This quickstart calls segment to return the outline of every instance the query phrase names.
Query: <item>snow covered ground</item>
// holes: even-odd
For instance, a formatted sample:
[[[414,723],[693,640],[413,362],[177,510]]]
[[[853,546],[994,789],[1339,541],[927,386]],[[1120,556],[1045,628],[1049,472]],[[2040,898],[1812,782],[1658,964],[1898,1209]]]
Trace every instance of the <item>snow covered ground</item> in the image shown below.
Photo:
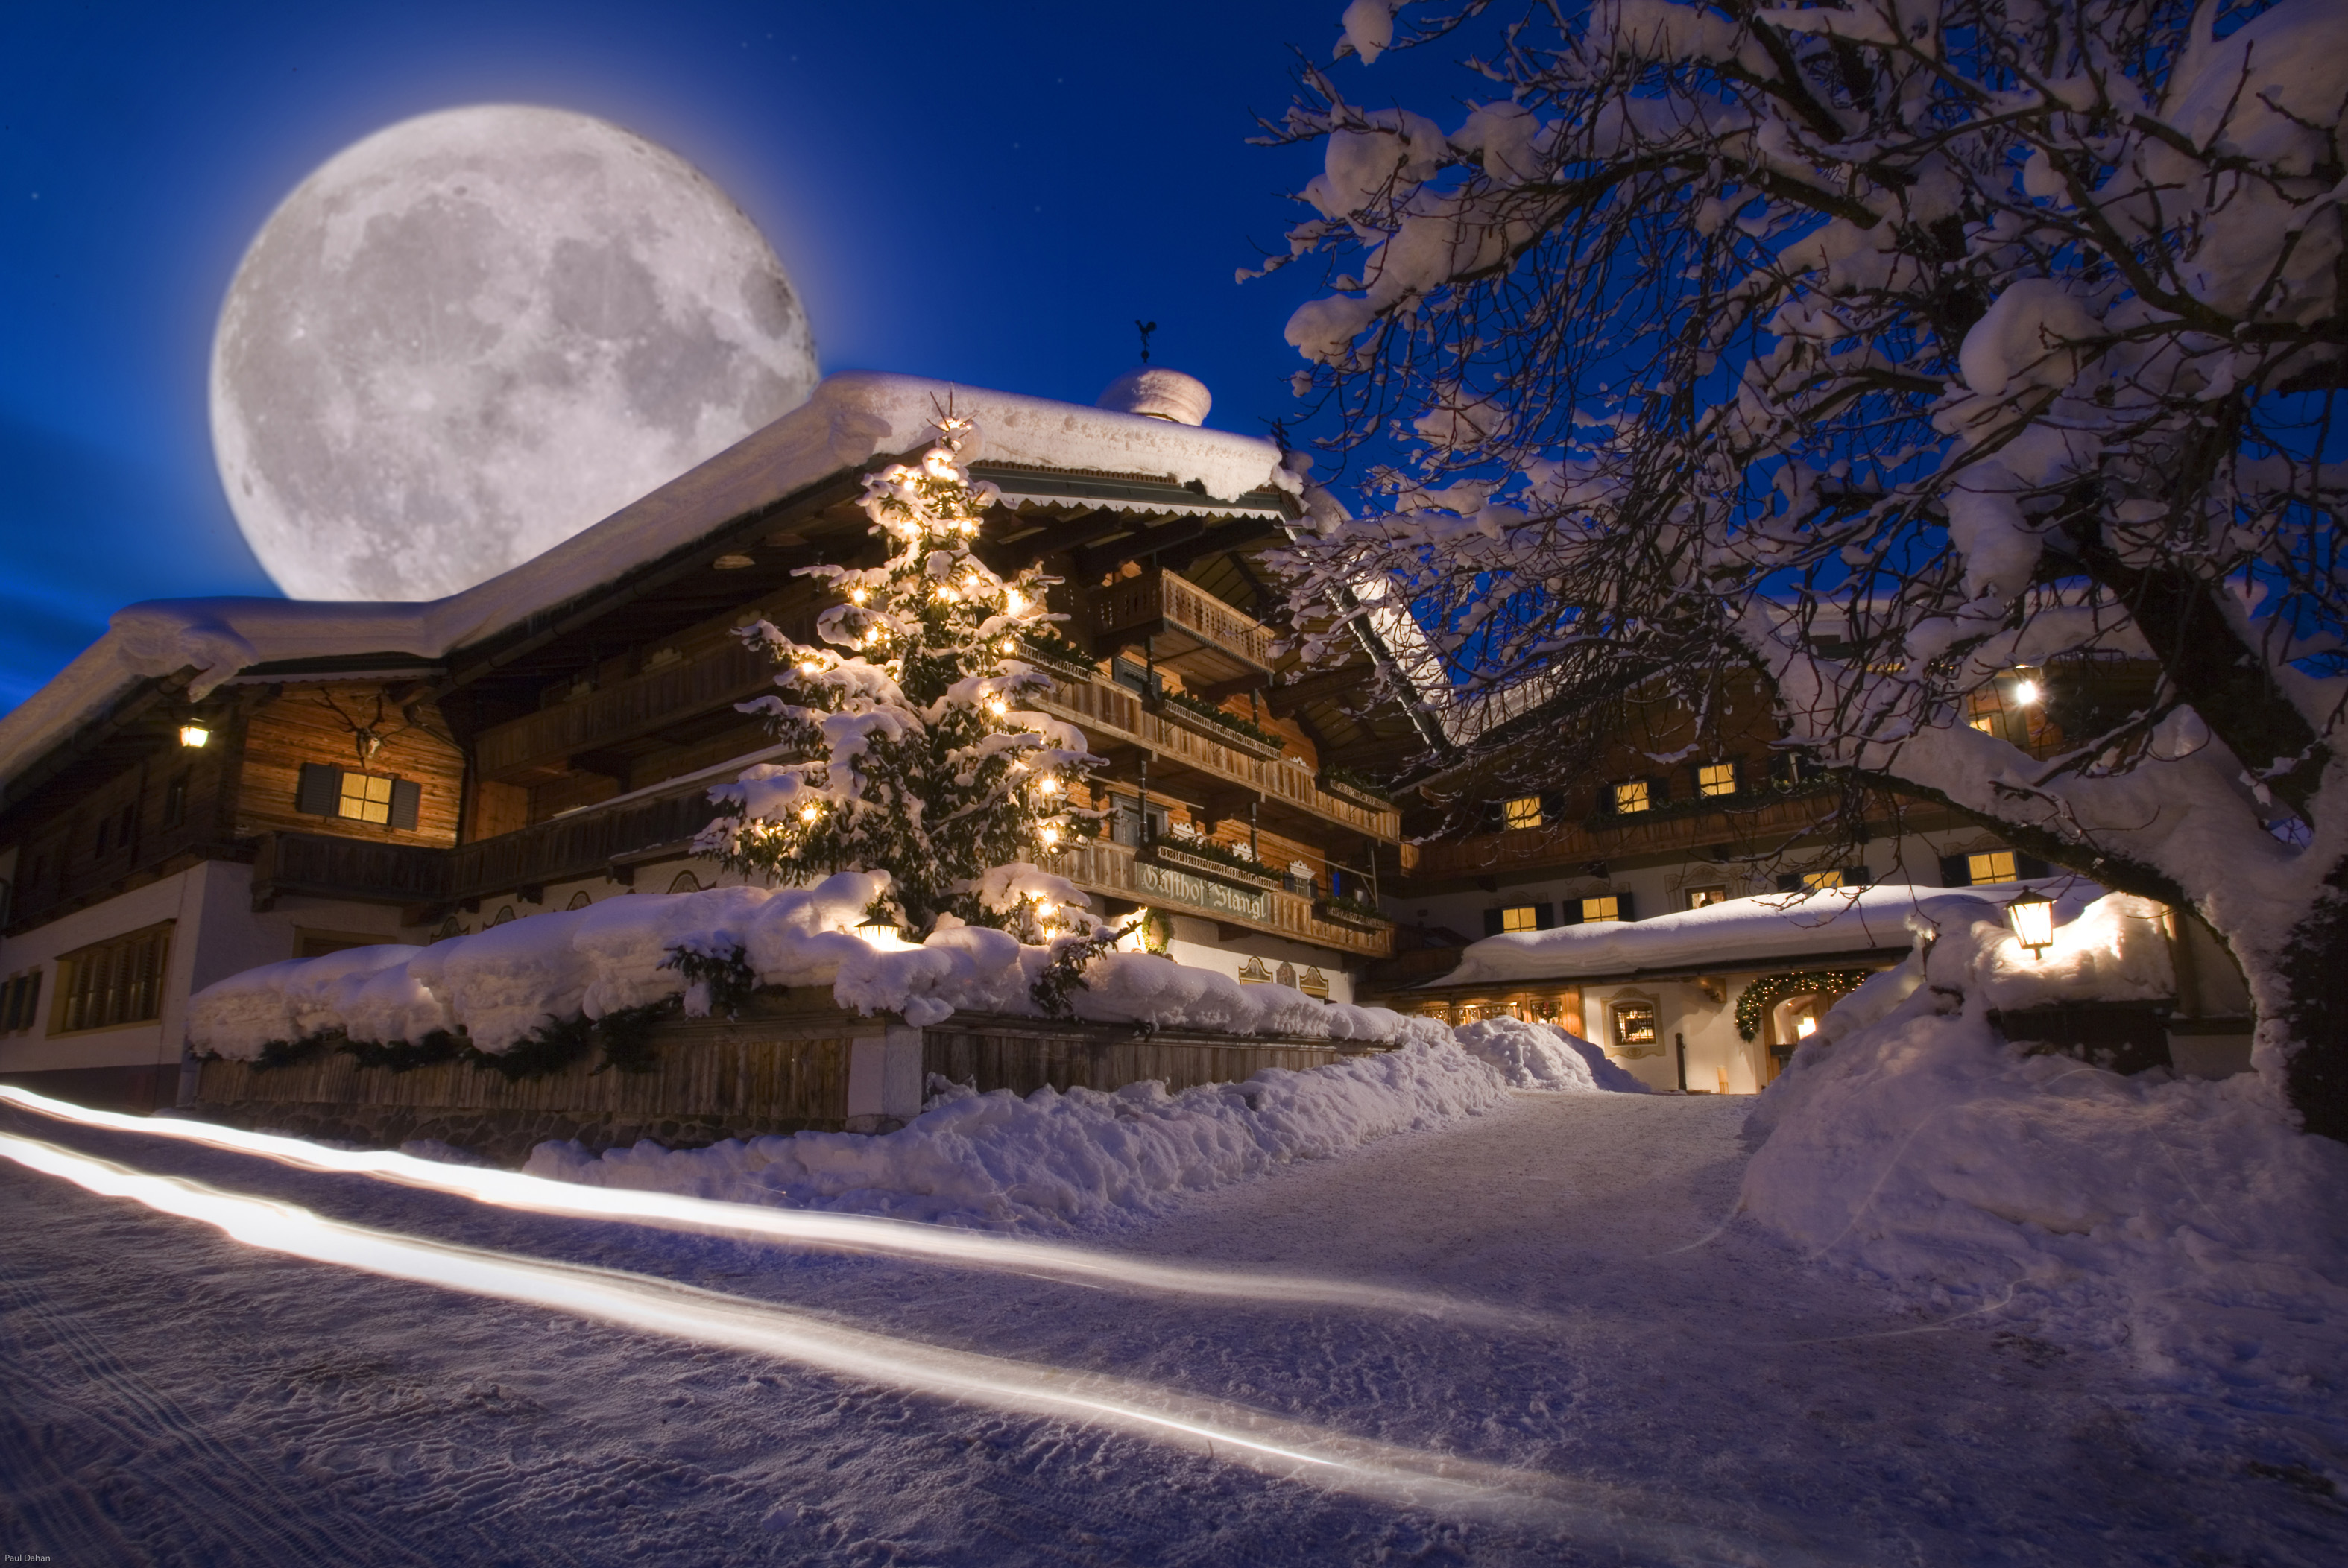
[[[0,1160],[0,1195],[15,1221],[0,1281],[0,1548],[69,1563],[2336,1563],[2348,1553],[2348,1425],[2335,1385],[2152,1378],[2129,1357],[2069,1342],[2024,1310],[1949,1317],[1818,1263],[1734,1212],[1749,1161],[1745,1100],[1540,1093],[1169,1203],[1153,1217],[1066,1240],[1169,1268],[1319,1276],[1331,1289],[1254,1299],[1087,1276],[833,1250],[489,1206],[450,1194],[0,1109],[0,1132],[288,1204],[422,1244],[462,1243],[477,1270],[550,1260],[692,1287],[674,1308],[883,1337],[898,1362],[857,1378],[667,1331],[294,1258]],[[1271,1459],[1204,1438],[922,1391],[925,1366],[981,1357],[1001,1382],[1198,1411],[1200,1431],[1242,1427],[1361,1460],[1351,1473]],[[572,1274],[582,1294],[628,1283]]]

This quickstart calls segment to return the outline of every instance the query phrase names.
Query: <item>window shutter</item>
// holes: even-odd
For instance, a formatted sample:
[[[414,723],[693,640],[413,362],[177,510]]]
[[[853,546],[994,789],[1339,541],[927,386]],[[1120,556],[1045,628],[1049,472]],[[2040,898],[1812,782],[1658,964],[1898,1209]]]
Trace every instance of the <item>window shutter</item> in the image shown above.
[[[1505,804],[1498,800],[1484,803],[1482,809],[1482,831],[1491,833],[1506,831]]]
[[[2044,878],[2052,875],[2052,869],[2047,862],[2038,857],[2018,853],[2015,857],[2017,876],[2025,879]]]
[[[1962,887],[1971,886],[1969,857],[1963,855],[1943,856],[1939,858],[1941,885],[1947,887]]]
[[[1562,901],[1560,910],[1560,924],[1565,926],[1575,926],[1582,923],[1582,911],[1581,901],[1576,897],[1568,897]]]
[[[1561,792],[1547,792],[1540,795],[1540,805],[1543,825],[1553,827],[1562,824],[1566,815],[1566,796]]]
[[[1776,878],[1777,891],[1790,893],[1802,891],[1802,878],[1799,873],[1781,873]]]
[[[1543,902],[1534,905],[1536,929],[1552,929],[1557,924],[1555,904]]]
[[[301,765],[295,809],[302,814],[332,816],[339,813],[342,770],[329,765],[305,763]]]
[[[1844,868],[1844,882],[1846,886],[1856,888],[1865,888],[1874,885],[1870,868],[1863,865]]]
[[[1498,908],[1488,908],[1483,912],[1483,922],[1484,935],[1489,938],[1502,933],[1503,911]]]
[[[1672,799],[1671,782],[1668,774],[1653,776],[1648,781],[1650,794],[1650,810],[1666,804]]]
[[[392,783],[388,826],[397,830],[414,831],[418,825],[421,789],[417,782],[395,778]]]
[[[1636,919],[1633,895],[1628,891],[1619,891],[1613,895],[1616,898],[1618,917],[1621,921],[1629,922]]]

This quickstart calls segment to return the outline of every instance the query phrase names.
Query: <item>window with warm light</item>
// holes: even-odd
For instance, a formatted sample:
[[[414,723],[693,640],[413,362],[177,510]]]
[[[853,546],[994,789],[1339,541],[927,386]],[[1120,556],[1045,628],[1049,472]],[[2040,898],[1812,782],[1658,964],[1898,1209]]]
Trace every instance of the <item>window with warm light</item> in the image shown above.
[[[1531,931],[1538,929],[1538,911],[1535,906],[1521,906],[1503,908],[1501,912],[1501,929],[1504,933]]]
[[[1650,809],[1652,804],[1649,782],[1640,780],[1613,785],[1612,794],[1614,812],[1624,814],[1643,812]]]
[[[1542,825],[1543,816],[1540,796],[1536,795],[1510,799],[1505,802],[1503,811],[1503,825],[1506,829],[1512,830],[1538,828]]]
[[[342,774],[337,814],[344,818],[380,825],[388,823],[391,813],[393,779],[388,776],[363,774],[346,771]]]
[[[1845,873],[1839,869],[1803,873],[1800,881],[1801,891],[1811,891],[1841,888],[1846,886]]]
[[[1736,770],[1734,762],[1701,765],[1697,770],[1697,784],[1700,795],[1709,797],[1731,795],[1736,793]]]
[[[1580,901],[1581,922],[1585,924],[1614,922],[1621,920],[1621,901],[1617,895],[1585,898]]]
[[[1725,885],[1689,888],[1686,894],[1686,907],[1691,910],[1725,903],[1728,897]]]
[[[2017,877],[2016,856],[2011,850],[1971,854],[1966,859],[1971,884],[1977,886],[2014,881]]]
[[[1616,1045],[1628,1049],[1654,1045],[1659,1040],[1655,1008],[1652,1003],[1619,1003],[1612,1009]]]

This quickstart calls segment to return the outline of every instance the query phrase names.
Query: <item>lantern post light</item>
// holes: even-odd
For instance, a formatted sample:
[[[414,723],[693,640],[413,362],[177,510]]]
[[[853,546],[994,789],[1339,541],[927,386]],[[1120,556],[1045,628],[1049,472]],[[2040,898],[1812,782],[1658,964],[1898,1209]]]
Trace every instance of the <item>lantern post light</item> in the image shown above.
[[[206,745],[210,737],[210,731],[205,725],[191,722],[180,726],[179,732],[180,744],[188,749],[201,749]]]
[[[2018,897],[2006,906],[2006,913],[2020,945],[2031,951],[2034,960],[2040,958],[2052,941],[2054,906],[2053,899],[2033,891]]]

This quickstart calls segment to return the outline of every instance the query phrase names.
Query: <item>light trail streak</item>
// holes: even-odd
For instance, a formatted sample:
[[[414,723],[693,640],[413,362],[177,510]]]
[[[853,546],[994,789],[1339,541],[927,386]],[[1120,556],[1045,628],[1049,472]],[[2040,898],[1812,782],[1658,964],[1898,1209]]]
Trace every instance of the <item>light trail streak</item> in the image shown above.
[[[0,1157],[103,1195],[208,1225],[252,1248],[396,1279],[566,1313],[625,1328],[787,1361],[857,1382],[996,1409],[1011,1414],[1102,1427],[1237,1461],[1265,1473],[1418,1510],[1512,1518],[1678,1562],[1801,1564],[1826,1561],[1790,1531],[1766,1543],[1750,1540],[1754,1516],[1740,1511],[1743,1540],[1667,1515],[1691,1512],[1684,1500],[1669,1506],[1632,1490],[1410,1450],[1105,1375],[1067,1371],[856,1329],[756,1301],[620,1272],[527,1258],[352,1225],[282,1201],[224,1193],[184,1178],[151,1173],[17,1134],[0,1132]]]
[[[746,1235],[789,1245],[907,1256],[952,1266],[1012,1272],[1098,1287],[1241,1302],[1426,1316],[1478,1326],[1554,1336],[1567,1327],[1551,1315],[1488,1307],[1427,1293],[1337,1280],[1164,1265],[1095,1249],[890,1219],[754,1205],[623,1188],[591,1187],[507,1171],[448,1164],[386,1151],[347,1151],[199,1122],[150,1118],[89,1109],[0,1085],[0,1102],[57,1120],[141,1135],[174,1139],[321,1172],[362,1175],[502,1207],[560,1217],[621,1221],[642,1225]]]

